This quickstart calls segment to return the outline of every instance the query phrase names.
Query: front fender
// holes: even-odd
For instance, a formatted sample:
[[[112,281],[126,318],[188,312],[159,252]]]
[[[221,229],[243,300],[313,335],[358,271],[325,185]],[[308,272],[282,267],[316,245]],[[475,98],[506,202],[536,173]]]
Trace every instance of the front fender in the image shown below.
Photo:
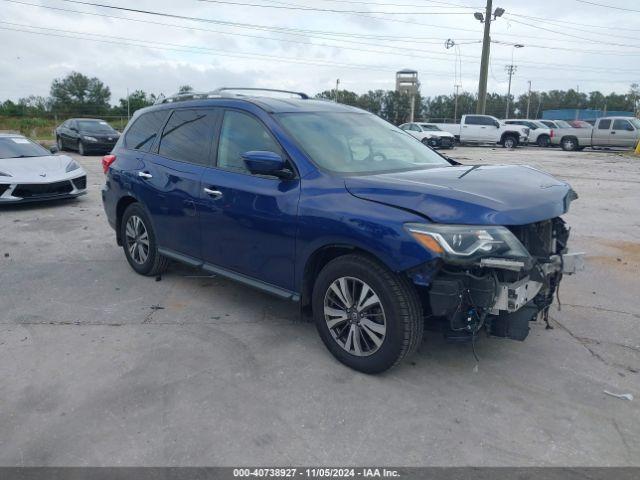
[[[350,194],[343,184],[327,188],[323,185],[314,185],[314,188],[303,188],[299,208],[295,277],[297,288],[301,290],[306,264],[316,251],[331,246],[352,247],[366,252],[376,258],[393,271],[398,272],[409,269],[433,259],[432,254],[420,246],[404,228],[405,223],[427,221],[423,216],[391,206],[358,198]],[[326,183],[326,179],[319,182]]]

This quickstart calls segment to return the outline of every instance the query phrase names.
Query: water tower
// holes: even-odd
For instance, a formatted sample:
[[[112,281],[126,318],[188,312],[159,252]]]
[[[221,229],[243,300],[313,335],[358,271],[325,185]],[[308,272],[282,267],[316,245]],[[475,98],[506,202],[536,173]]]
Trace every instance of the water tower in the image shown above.
[[[419,88],[418,72],[416,70],[408,69],[404,69],[396,72],[396,91],[400,93],[406,93],[410,95],[410,115],[409,122],[414,122],[415,102],[415,97],[418,92]]]

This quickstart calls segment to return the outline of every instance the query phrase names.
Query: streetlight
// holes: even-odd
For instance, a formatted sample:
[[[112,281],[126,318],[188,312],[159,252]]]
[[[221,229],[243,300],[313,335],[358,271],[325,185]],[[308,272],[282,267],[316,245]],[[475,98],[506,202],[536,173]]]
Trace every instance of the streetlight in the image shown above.
[[[487,0],[485,13],[479,12],[474,12],[474,18],[484,24],[483,49],[482,48],[481,66],[478,91],[478,100],[476,113],[484,115],[486,108],[487,83],[489,66],[490,46],[491,41],[490,36],[490,27],[492,19],[495,20],[500,17],[505,13],[505,9],[499,7],[493,10],[492,4],[492,0]]]

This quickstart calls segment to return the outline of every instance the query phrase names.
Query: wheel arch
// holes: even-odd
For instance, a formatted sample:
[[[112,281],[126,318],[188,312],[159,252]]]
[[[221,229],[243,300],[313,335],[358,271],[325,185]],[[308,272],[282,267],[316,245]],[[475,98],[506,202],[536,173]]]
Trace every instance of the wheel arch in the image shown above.
[[[123,215],[125,211],[128,206],[134,203],[139,203],[138,199],[130,194],[126,194],[119,199],[116,208],[116,238],[118,246],[122,246],[121,229],[121,223]]]
[[[505,131],[501,136],[500,143],[504,143],[504,141],[507,137],[511,137],[515,138],[519,143],[520,134],[516,131]]]
[[[300,284],[300,300],[301,308],[311,310],[311,302],[314,280],[322,269],[331,261],[342,256],[350,254],[358,253],[384,265],[388,268],[390,267],[378,256],[362,247],[347,243],[335,243],[322,246],[318,248],[309,255],[306,261],[302,272]]]

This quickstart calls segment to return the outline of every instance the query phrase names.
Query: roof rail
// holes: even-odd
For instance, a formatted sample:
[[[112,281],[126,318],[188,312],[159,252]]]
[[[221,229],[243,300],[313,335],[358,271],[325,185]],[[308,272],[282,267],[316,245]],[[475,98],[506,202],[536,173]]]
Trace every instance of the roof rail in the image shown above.
[[[191,91],[189,92],[181,93],[177,93],[166,97],[161,94],[157,99],[154,105],[182,101],[198,99],[212,98],[219,97],[215,92],[197,92]]]
[[[258,92],[266,92],[283,93],[295,95],[299,96],[302,99],[308,99],[310,98],[306,93],[286,90],[265,88],[256,88],[234,87],[223,87],[215,90],[210,94],[216,94],[224,96],[223,92],[241,91]],[[237,94],[237,96],[245,96],[241,94]]]
[[[153,105],[166,103],[170,103],[189,100],[226,97],[234,97],[251,96],[249,95],[244,95],[240,93],[235,94],[231,92],[238,91],[261,92],[268,92],[283,93],[297,95],[302,99],[308,99],[310,98],[306,93],[300,92],[276,89],[260,88],[228,87],[222,87],[210,92],[196,92],[192,91],[183,93],[178,93],[165,97],[161,94]]]

